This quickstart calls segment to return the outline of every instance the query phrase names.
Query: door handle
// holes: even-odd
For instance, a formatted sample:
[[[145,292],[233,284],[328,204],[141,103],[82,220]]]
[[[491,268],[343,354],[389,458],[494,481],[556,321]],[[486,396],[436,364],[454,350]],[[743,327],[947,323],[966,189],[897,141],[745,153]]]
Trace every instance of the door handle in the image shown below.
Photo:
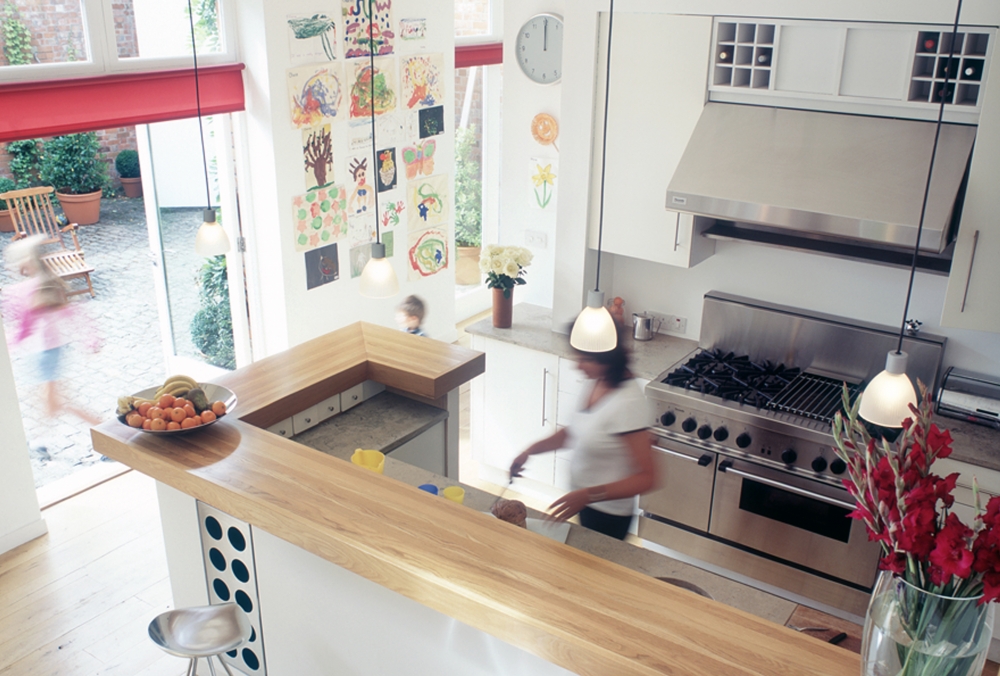
[[[980,231],[976,229],[973,239],[973,245],[970,260],[970,264],[967,275],[960,312],[964,312],[966,305],[967,297],[977,248]]]
[[[668,449],[658,445],[654,444],[652,448],[683,460],[694,462],[703,467],[711,464],[714,459],[713,454],[706,453],[699,457],[695,457]]]
[[[803,489],[784,483],[741,471],[733,468],[732,462],[727,460],[720,463],[718,468],[720,472],[726,472],[780,489],[822,502],[854,511],[856,504],[849,503],[822,495],[809,490]]]
[[[543,380],[542,403],[542,415],[541,424],[544,428],[547,422],[546,410],[547,398],[547,380],[548,372],[547,368],[543,368]]]
[[[675,235],[674,242],[673,251],[677,251],[679,244],[679,216],[678,214],[675,224]]]

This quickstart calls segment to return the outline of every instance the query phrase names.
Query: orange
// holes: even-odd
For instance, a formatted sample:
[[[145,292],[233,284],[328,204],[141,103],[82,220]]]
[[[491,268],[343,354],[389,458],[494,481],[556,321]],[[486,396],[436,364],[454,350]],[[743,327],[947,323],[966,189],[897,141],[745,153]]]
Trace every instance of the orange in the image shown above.
[[[126,421],[129,426],[136,428],[142,427],[143,421],[142,416],[137,413],[131,413],[126,417]]]
[[[194,418],[185,418],[181,423],[181,427],[185,429],[191,428],[197,425]]]
[[[203,418],[199,415],[196,415],[191,418],[195,421],[196,426],[202,425],[204,421],[203,422]]]
[[[207,409],[200,414],[202,422],[206,424],[215,421],[217,418],[216,414],[210,409]]]
[[[142,429],[146,430],[150,430],[151,428],[151,420],[147,418],[143,420],[142,425]]]
[[[186,404],[183,408],[188,417],[194,418],[197,414],[194,408],[191,404]]]
[[[211,409],[214,414],[218,417],[223,416],[226,412],[226,404],[221,401],[216,401],[211,405]]]
[[[146,416],[151,419],[162,418],[164,413],[164,409],[157,406],[152,406],[147,411]]]
[[[146,402],[139,405],[137,409],[138,413],[144,417],[148,416],[148,410],[154,405],[150,402]]]
[[[167,425],[166,421],[161,418],[156,418],[150,420],[150,429],[153,431],[162,431],[166,429]]]
[[[171,410],[171,417],[174,422],[181,422],[185,420],[188,416],[186,412],[183,408],[176,407]]]
[[[169,430],[176,430],[181,429],[181,425],[176,422],[172,421],[168,423],[167,424],[166,429]]]
[[[187,400],[182,397],[175,398],[173,403],[173,407],[178,408],[182,408],[187,405],[191,403]]]
[[[175,396],[168,394],[163,394],[159,399],[158,403],[161,408],[168,408],[174,406]]]

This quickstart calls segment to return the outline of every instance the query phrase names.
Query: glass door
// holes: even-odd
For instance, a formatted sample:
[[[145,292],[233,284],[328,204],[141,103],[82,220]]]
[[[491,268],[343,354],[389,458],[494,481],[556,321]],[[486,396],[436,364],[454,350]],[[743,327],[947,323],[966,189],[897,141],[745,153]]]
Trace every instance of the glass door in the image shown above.
[[[202,119],[207,152],[209,192],[218,219],[229,235],[232,246],[228,255],[206,258],[197,255],[194,246],[196,233],[202,223],[206,200],[206,188],[198,128],[199,120],[195,118],[137,126],[137,138],[141,162],[150,253],[154,269],[154,293],[143,297],[149,299],[156,298],[167,374],[183,373],[203,382],[249,361],[249,335],[246,318],[246,297],[242,274],[243,258],[237,247],[239,228],[232,153],[230,116],[218,115]]]

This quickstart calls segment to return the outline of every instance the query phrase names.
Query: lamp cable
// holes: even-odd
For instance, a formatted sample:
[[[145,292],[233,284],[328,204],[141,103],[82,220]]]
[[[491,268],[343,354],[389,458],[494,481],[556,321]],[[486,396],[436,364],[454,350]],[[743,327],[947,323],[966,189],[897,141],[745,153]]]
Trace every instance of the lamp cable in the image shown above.
[[[600,291],[600,277],[605,194],[605,180],[607,137],[611,64],[611,47],[614,7],[614,0],[610,0],[608,23],[607,52],[603,125],[601,165],[600,199],[599,214],[598,253],[596,272],[595,291]]]
[[[373,162],[370,173],[373,178],[374,210],[376,230],[376,244],[380,243],[379,220],[378,176],[377,171],[378,158],[376,146],[375,96],[374,35],[375,18],[374,9],[374,0],[369,0],[369,24],[370,86],[369,103],[371,110],[371,127]]]
[[[206,191],[206,209],[212,209],[210,184],[208,172],[206,148],[202,119],[202,115],[200,103],[200,89],[194,18],[194,14],[191,0],[188,0],[189,18],[193,56],[195,90],[196,94],[196,104],[202,156],[202,160]]]

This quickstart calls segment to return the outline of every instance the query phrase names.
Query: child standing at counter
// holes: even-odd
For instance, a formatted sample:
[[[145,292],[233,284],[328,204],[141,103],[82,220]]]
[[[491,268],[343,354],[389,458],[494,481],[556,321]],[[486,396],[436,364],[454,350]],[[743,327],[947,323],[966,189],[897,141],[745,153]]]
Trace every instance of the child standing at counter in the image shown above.
[[[408,333],[420,336],[427,336],[421,326],[426,311],[424,301],[415,295],[410,295],[398,306],[396,317],[397,322],[402,329]]]

